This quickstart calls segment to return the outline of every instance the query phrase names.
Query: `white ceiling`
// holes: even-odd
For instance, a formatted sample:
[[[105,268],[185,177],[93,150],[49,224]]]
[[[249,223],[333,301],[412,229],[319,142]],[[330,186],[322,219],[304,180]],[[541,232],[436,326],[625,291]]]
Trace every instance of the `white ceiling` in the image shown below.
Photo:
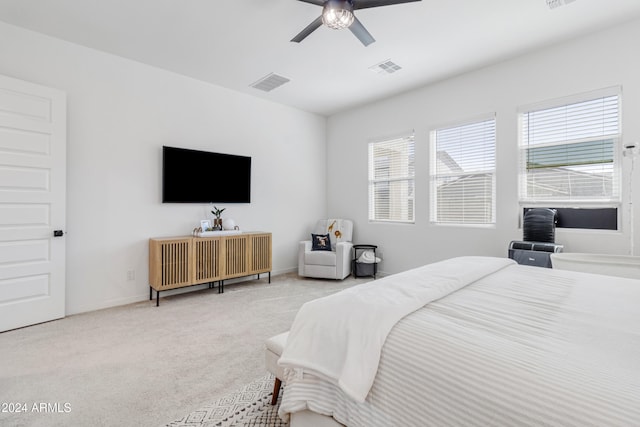
[[[328,115],[493,63],[532,50],[640,17],[640,0],[578,0],[561,7],[549,10],[545,0],[432,0],[355,11],[356,15],[377,41],[366,48],[347,30],[337,31],[322,26],[300,44],[288,41],[321,14],[321,7],[293,0],[0,0],[0,20],[5,22],[242,92],[319,114]],[[292,81],[268,94],[248,86],[271,72],[287,77]],[[394,74],[377,74],[368,68],[389,58],[403,68]]]

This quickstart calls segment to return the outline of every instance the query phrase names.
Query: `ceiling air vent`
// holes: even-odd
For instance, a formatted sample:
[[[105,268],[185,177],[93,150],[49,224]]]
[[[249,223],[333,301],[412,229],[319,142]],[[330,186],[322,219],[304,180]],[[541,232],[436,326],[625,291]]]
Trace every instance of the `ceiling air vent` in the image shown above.
[[[269,92],[286,83],[291,80],[282,76],[273,73],[269,74],[250,85],[251,87],[267,92]]]
[[[387,73],[391,74],[403,68],[401,67],[390,60],[386,60],[382,62],[369,67],[369,69],[380,74]]]
[[[551,9],[557,8],[557,7],[565,5],[571,3],[576,0],[546,0],[547,6]]]

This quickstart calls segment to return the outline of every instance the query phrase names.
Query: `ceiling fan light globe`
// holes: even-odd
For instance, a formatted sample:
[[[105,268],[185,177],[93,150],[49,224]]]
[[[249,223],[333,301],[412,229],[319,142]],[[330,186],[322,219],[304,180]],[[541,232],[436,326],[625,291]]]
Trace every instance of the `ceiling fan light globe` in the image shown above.
[[[325,4],[322,16],[322,20],[323,24],[332,29],[344,29],[349,27],[354,22],[354,17],[351,5],[349,2],[341,2],[337,4],[334,2],[330,1]]]

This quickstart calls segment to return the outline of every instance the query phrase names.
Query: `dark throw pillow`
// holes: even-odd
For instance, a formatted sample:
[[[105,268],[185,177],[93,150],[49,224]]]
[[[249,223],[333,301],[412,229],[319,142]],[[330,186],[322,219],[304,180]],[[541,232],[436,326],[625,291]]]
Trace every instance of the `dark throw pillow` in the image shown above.
[[[331,251],[331,245],[330,238],[329,234],[312,234],[312,251]]]

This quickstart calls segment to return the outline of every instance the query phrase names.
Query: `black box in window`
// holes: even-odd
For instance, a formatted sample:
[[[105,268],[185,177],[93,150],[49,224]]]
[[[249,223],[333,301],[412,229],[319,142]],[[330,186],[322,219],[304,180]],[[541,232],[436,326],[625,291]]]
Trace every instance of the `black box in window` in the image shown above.
[[[512,241],[509,246],[508,253],[508,258],[515,260],[518,264],[536,266],[548,268],[552,267],[550,256],[552,253],[563,252],[563,246],[558,244],[550,243],[529,242],[517,241]]]

